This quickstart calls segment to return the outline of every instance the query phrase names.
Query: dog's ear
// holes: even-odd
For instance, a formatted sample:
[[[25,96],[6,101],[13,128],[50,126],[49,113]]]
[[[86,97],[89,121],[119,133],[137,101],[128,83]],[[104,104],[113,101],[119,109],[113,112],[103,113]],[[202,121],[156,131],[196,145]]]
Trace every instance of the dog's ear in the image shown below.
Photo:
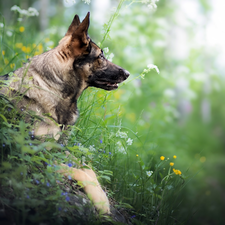
[[[73,20],[70,26],[69,27],[67,32],[65,36],[73,34],[80,24],[80,20],[78,15],[75,15]]]
[[[87,45],[88,43],[88,37],[87,39],[88,34],[88,30],[90,22],[89,18],[90,16],[90,12],[88,12],[84,20],[79,25],[75,31],[72,35],[72,40],[74,39],[78,39],[80,41],[81,45]]]

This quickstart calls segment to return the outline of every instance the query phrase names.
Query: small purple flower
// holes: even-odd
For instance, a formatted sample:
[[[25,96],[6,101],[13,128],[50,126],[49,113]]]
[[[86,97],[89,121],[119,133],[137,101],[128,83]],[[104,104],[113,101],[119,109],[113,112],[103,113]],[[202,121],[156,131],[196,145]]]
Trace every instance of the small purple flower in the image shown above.
[[[137,215],[133,215],[132,217],[131,215],[131,218],[135,218],[136,216]]]
[[[68,163],[68,166],[71,167],[72,167],[72,163]]]
[[[100,138],[100,142],[102,145],[103,142]]]
[[[29,143],[30,146],[32,146],[32,143]]]
[[[61,144],[62,147],[65,147],[63,146],[65,145]]]
[[[105,153],[105,150],[102,152]]]
[[[68,201],[70,200],[70,197],[68,196],[66,196],[65,200]]]
[[[58,207],[58,210],[61,211],[63,209],[60,207]]]
[[[25,197],[28,199],[30,199],[30,196],[28,195]]]
[[[36,184],[39,184],[40,183],[36,178],[35,180]]]
[[[48,182],[46,183],[47,187],[50,187],[50,183]]]
[[[6,109],[10,112],[11,110],[11,108]]]
[[[21,111],[24,111],[24,108],[21,108]]]
[[[69,174],[68,179],[71,180],[71,176]]]
[[[5,146],[4,142],[2,146],[5,147]]]
[[[113,153],[109,152],[109,156],[110,155]]]
[[[68,193],[66,192],[62,192],[61,195],[63,196],[67,196]]]

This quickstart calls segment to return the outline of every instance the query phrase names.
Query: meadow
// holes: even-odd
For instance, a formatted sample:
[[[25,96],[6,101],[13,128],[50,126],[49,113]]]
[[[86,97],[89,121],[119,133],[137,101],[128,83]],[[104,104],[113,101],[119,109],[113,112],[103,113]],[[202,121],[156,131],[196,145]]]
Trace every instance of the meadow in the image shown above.
[[[64,162],[73,167],[75,162],[65,156],[66,149],[80,161],[84,162],[93,168],[108,196],[116,202],[115,207],[126,209],[131,224],[156,224],[160,225],[181,224],[224,224],[225,218],[223,213],[225,205],[224,176],[223,172],[225,168],[224,145],[225,123],[224,116],[224,81],[221,70],[213,64],[216,57],[216,52],[207,51],[207,46],[192,45],[185,56],[176,56],[176,44],[171,31],[174,26],[178,26],[177,17],[178,8],[175,1],[169,3],[165,0],[155,1],[111,1],[115,8],[108,13],[107,21],[102,28],[91,16],[89,35],[103,50],[106,57],[130,72],[130,78],[119,86],[118,90],[109,92],[94,88],[88,88],[79,99],[78,106],[80,113],[78,121],[71,128],[72,132],[67,143],[59,144],[52,138],[48,138],[43,142],[33,137],[30,124],[24,121],[24,116],[10,103],[10,99],[0,97],[0,202],[1,210],[9,209],[18,224],[39,224],[43,222],[51,224],[72,224],[73,218],[72,209],[67,191],[71,192],[73,183],[70,177],[64,179],[56,173],[57,167],[54,162]],[[0,75],[6,74],[20,67],[29,58],[55,47],[65,32],[75,13],[82,17],[88,11],[92,13],[94,1],[81,1],[70,7],[56,11],[60,15],[50,17],[48,30],[40,32],[37,23],[39,12],[32,8],[21,11],[20,4],[13,6],[14,1],[11,1],[11,21],[6,21],[4,15],[0,14]],[[196,30],[200,32],[202,28],[191,21],[186,28],[189,43],[194,40]],[[211,9],[208,1],[197,1],[204,17]],[[101,224],[98,218],[95,223],[90,220],[88,224]],[[208,61],[213,62],[209,69]],[[83,188],[78,182],[77,186]]]

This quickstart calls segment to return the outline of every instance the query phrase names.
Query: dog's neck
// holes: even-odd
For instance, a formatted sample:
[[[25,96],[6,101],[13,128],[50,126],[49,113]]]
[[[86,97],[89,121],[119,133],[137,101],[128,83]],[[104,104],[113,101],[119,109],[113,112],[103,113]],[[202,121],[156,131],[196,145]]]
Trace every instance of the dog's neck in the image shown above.
[[[73,67],[72,58],[63,63],[65,64],[62,69],[58,49],[54,49],[50,51],[42,54],[41,57],[37,56],[34,57],[27,63],[13,73],[17,76],[12,81],[10,85],[11,93],[23,96],[17,105],[21,110],[28,109],[34,111],[40,115],[47,114],[59,124],[66,125],[70,125],[74,124],[78,116],[77,103],[78,98],[87,86],[78,74],[75,74]]]

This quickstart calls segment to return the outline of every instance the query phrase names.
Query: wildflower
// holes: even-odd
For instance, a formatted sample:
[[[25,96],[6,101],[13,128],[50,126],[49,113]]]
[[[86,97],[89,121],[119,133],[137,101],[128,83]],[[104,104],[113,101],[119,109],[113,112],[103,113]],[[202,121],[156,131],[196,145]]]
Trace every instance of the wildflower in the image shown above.
[[[172,157],[175,159],[178,157],[175,155]]]
[[[28,195],[25,197],[28,199],[30,199],[30,196]]]
[[[170,162],[170,166],[174,166],[174,163],[172,162]]]
[[[153,173],[153,171],[146,171],[147,176],[150,177]]]
[[[104,53],[108,53],[109,52],[109,48],[107,47],[103,49]]]
[[[103,142],[100,138],[100,142],[102,145]]]
[[[127,139],[127,133],[118,131],[116,134],[116,137],[121,137],[119,138]]]
[[[68,196],[66,196],[65,200],[68,201],[70,200],[70,197]]]
[[[4,142],[2,146],[5,147],[5,146]]]
[[[140,155],[136,154],[136,158],[137,157]]]
[[[32,146],[32,143],[29,143],[30,146]]]
[[[60,207],[58,207],[58,210],[61,211],[63,209]]]
[[[40,183],[36,178],[35,180],[36,184],[39,184]]]
[[[118,151],[124,154],[126,154],[126,153],[125,149],[120,141],[119,141],[115,144],[117,144],[117,147],[116,147]]]
[[[136,216],[137,215],[133,215],[132,217],[131,215],[131,218],[135,218]]]
[[[95,145],[90,145],[89,148],[90,151],[96,151],[95,147],[93,146]]]
[[[3,57],[5,55],[5,51],[3,49],[2,53]]]
[[[71,167],[72,167],[72,163],[68,163],[68,166]]]
[[[62,145],[61,143],[61,147],[64,147],[63,143]]]
[[[130,138],[128,138],[127,143],[127,145],[132,145],[133,140]]]
[[[24,52],[28,51],[27,50],[26,46],[24,46],[20,49]]]
[[[69,175],[68,174],[68,179],[71,180],[71,176]]]
[[[89,5],[91,1],[92,0],[81,0],[85,2],[84,3],[88,4]]]
[[[19,29],[19,30],[21,33],[24,32],[25,29],[22,25]]]
[[[4,26],[4,24],[2,23],[0,23],[0,28],[3,28]]]
[[[159,74],[159,70],[157,66],[153,64],[150,64],[146,66],[151,70],[151,69],[155,69],[158,74]]]
[[[161,156],[160,159],[161,160],[163,161],[165,158],[164,156]]]
[[[50,183],[48,181],[46,184],[47,187],[50,187]]]
[[[114,56],[114,54],[112,52],[107,58],[111,63],[112,61],[112,60]]]
[[[109,152],[109,156],[110,155],[113,153]]]
[[[31,7],[29,7],[28,10],[28,16],[38,16],[39,14],[39,13],[35,8]]]
[[[173,167],[173,172],[177,175],[181,175],[183,173],[181,171],[174,168]]]
[[[11,31],[8,31],[6,32],[7,36],[11,37],[13,34]]]
[[[11,65],[10,63],[10,67],[13,69],[15,66],[15,64],[13,62]]]

